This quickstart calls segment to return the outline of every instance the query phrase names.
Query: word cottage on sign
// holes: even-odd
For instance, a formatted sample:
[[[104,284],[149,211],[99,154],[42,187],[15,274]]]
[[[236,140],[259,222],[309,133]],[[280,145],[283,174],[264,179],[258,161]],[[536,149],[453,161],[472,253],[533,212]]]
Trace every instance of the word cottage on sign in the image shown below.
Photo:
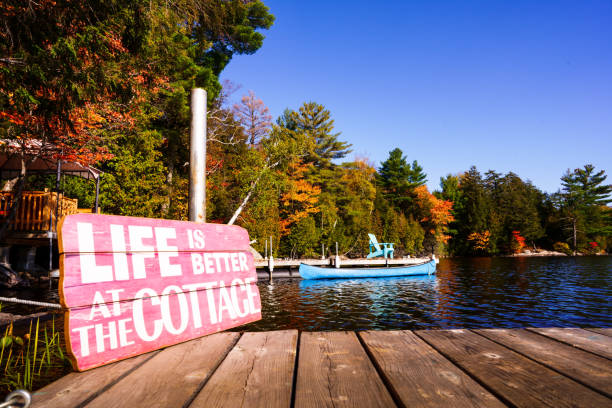
[[[66,344],[75,369],[84,370],[261,319],[261,303],[256,283],[257,279],[247,231],[237,226],[90,214],[77,214],[65,217],[60,227],[59,241],[60,255],[60,300],[66,310],[65,319]]]

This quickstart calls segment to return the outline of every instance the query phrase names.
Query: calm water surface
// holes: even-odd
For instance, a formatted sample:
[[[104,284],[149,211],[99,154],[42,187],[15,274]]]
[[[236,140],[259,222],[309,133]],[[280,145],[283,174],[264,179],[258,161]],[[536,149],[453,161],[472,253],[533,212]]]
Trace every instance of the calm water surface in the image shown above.
[[[580,257],[576,258],[535,257],[531,258],[483,258],[443,259],[438,266],[436,276],[363,279],[319,280],[277,280],[272,284],[258,283],[262,301],[262,321],[239,327],[239,330],[277,330],[281,329],[326,330],[473,328],[497,327],[506,328],[533,326],[574,326],[612,327],[612,257]]]

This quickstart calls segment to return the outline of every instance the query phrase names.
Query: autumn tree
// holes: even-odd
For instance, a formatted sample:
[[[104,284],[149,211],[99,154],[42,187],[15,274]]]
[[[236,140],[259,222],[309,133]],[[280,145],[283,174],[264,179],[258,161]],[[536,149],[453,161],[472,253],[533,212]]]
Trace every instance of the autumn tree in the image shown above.
[[[264,136],[269,133],[270,129],[272,116],[269,114],[269,110],[264,104],[262,100],[257,98],[253,91],[249,91],[248,95],[244,95],[241,99],[240,103],[234,104],[233,108],[233,112],[236,118],[242,125],[247,136],[248,143],[253,146],[257,145]]]
[[[307,180],[306,176],[309,166],[296,159],[287,166],[285,186],[280,198],[280,209],[281,213],[280,226],[280,232],[281,236],[290,234],[292,226],[312,214],[319,212],[319,208],[316,206],[318,202],[318,197],[321,191],[320,187],[314,186]]]
[[[261,140],[261,145],[260,149],[250,149],[243,161],[243,166],[240,172],[239,180],[242,187],[242,191],[240,195],[240,201],[228,223],[233,224],[240,215],[256,192],[261,191],[263,183],[275,181],[271,181],[279,175],[284,173],[280,169],[286,169],[297,157],[301,156],[304,150],[304,139],[301,134],[293,132],[285,128],[278,126],[273,126],[269,135]]]
[[[489,231],[486,230],[481,232],[474,232],[468,235],[467,240],[471,244],[473,253],[477,254],[488,255],[490,252],[490,239],[491,235]]]
[[[373,210],[376,191],[375,182],[375,168],[364,158],[357,158],[353,161],[341,164],[337,172],[338,176],[335,188],[332,192],[336,197],[335,203],[337,207],[335,220],[329,220],[328,228],[326,232],[327,240],[326,245],[330,248],[335,242],[339,242],[339,249],[342,254],[363,254],[364,249],[367,249],[369,241],[367,235],[371,228]]]
[[[104,134],[108,129],[130,129],[134,124],[133,108],[141,104],[141,91],[152,79],[130,59],[130,54],[138,52],[142,44],[139,38],[141,32],[131,23],[137,18],[142,2],[121,2],[111,5],[107,3],[66,1],[58,4],[52,1],[28,2],[7,0],[0,5],[0,106],[1,136],[6,153],[17,155],[22,162],[22,170],[17,185],[12,215],[17,204],[29,164],[38,158],[46,158],[77,161],[87,165],[110,158]]]
[[[196,86],[206,88],[211,108],[221,88],[217,77],[235,54],[251,54],[261,47],[264,37],[258,30],[270,28],[274,18],[261,1],[230,0],[161,2],[157,1],[80,2],[67,0],[59,3],[44,0],[39,2],[6,1],[0,7],[2,22],[2,70],[0,102],[3,106],[3,139],[34,138],[43,141],[43,146],[59,145],[63,153],[75,151],[82,162],[104,161],[97,164],[108,176],[103,179],[101,191],[103,210],[124,214],[182,217],[185,184],[187,179],[189,107],[190,89]]]
[[[429,192],[426,186],[420,186],[415,189],[415,202],[418,209],[417,216],[426,233],[424,240],[424,245],[426,249],[432,248],[432,252],[438,247],[445,245],[448,241],[450,237],[448,234],[448,224],[454,220],[452,213],[452,202],[439,199]]]

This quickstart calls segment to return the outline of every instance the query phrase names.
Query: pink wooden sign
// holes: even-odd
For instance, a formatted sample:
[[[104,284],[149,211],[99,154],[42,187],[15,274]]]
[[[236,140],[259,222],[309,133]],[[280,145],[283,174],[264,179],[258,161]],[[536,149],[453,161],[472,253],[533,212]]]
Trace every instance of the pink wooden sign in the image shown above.
[[[75,369],[81,371],[261,319],[261,306],[253,257],[249,249],[249,239],[247,231],[241,227],[218,224],[198,224],[190,222],[90,214],[78,214],[65,217],[60,226],[59,240],[60,260],[60,301],[67,311],[65,315],[66,344]]]

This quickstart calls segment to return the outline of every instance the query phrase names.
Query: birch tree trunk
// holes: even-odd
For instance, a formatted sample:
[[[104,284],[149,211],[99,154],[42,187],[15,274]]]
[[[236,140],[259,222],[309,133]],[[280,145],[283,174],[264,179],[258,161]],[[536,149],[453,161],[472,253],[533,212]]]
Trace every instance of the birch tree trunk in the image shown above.
[[[250,199],[257,185],[263,174],[263,170],[258,176],[256,180],[252,183],[247,194],[241,203],[239,207],[238,207],[228,223],[228,225],[233,225],[237,218],[243,210]]]

